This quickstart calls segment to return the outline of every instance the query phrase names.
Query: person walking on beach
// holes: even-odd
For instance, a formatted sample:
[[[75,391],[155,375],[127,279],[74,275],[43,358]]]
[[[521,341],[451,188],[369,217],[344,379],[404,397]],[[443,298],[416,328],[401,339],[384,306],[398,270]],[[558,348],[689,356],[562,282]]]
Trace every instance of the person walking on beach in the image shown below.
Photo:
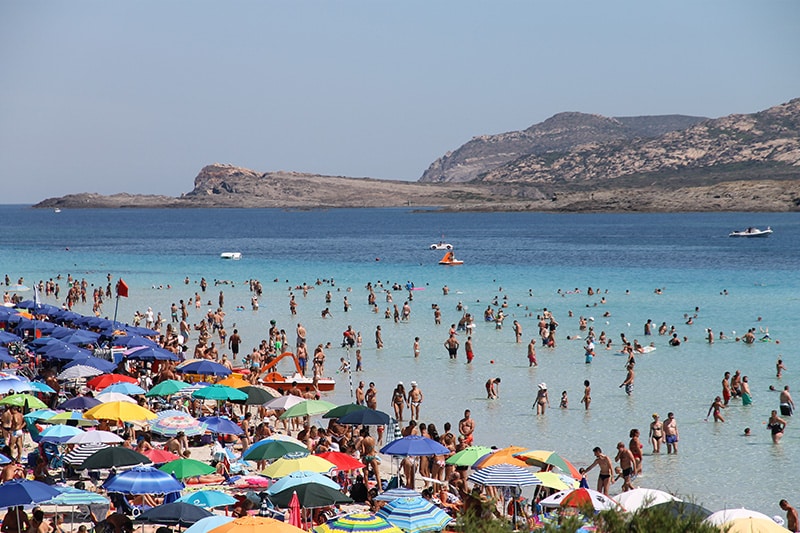
[[[795,408],[791,395],[789,391],[789,387],[787,384],[781,392],[779,397],[781,415],[786,416],[792,416],[793,411]]]
[[[772,440],[774,444],[778,444],[783,436],[786,424],[785,420],[779,417],[776,410],[772,410],[771,415],[765,427],[771,431]]]
[[[779,503],[779,507],[786,512],[786,528],[793,533],[797,533],[800,529],[800,521],[798,518],[798,511],[789,504],[787,500],[781,499]]]
[[[721,415],[721,410],[726,408],[721,398],[718,395],[712,403],[706,416],[705,421],[708,421],[708,417],[713,413],[713,417],[715,422],[725,422],[724,418]]]
[[[585,475],[596,466],[599,466],[600,470],[597,481],[597,491],[603,494],[608,495],[611,480],[611,476],[613,472],[613,463],[610,457],[602,453],[602,449],[599,447],[595,447],[593,451],[595,458],[594,462],[589,465],[584,471]]]
[[[667,419],[663,424],[663,427],[668,454],[677,454],[678,452],[677,444],[679,440],[679,434],[676,420],[673,412],[669,412]]]
[[[660,453],[661,442],[663,435],[663,423],[661,422],[657,413],[652,414],[653,421],[650,425],[649,435],[649,439],[652,445],[654,454]]]

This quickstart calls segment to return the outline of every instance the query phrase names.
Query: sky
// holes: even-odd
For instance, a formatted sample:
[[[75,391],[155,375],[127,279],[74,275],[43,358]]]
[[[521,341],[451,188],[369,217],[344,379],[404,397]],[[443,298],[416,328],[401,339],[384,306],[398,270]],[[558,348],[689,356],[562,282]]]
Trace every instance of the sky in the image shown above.
[[[611,116],[679,114],[713,117],[756,112],[800,96],[800,3],[796,0],[608,1],[414,1],[189,0],[83,1],[0,0],[0,204],[34,203],[45,198],[80,192],[180,195],[193,189],[193,179],[206,164],[227,163],[264,172],[277,170],[416,181],[434,160],[476,136],[524,129],[559,112],[576,111]]]

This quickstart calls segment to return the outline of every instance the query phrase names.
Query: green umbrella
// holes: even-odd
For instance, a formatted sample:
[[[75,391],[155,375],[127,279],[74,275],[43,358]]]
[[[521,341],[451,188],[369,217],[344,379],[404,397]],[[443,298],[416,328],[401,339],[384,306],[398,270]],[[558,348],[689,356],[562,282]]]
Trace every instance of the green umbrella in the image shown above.
[[[493,451],[491,448],[483,446],[471,446],[458,452],[446,459],[446,464],[460,466],[471,466],[480,459],[480,458]]]
[[[43,409],[47,407],[47,405],[37,398],[29,394],[19,393],[21,394],[16,394],[10,395],[0,400],[0,405],[7,405],[16,406],[21,408],[26,406],[32,409]]]
[[[148,465],[153,462],[146,456],[137,452],[134,450],[119,446],[114,446],[100,449],[85,459],[77,470],[92,470],[107,469],[113,467],[140,465]]]
[[[295,417],[309,416],[326,413],[337,406],[333,403],[321,400],[306,400],[291,407],[284,412],[280,417],[282,419],[294,418]]]
[[[253,386],[247,386],[236,389],[247,394],[247,399],[242,402],[246,405],[262,405],[268,401],[276,397],[277,391],[273,395],[263,387]],[[236,403],[242,403],[241,400]]]
[[[222,385],[210,385],[210,386],[199,389],[192,393],[192,397],[197,399],[223,401],[228,400],[234,401],[241,400],[247,400],[248,396],[246,393],[234,388]]]
[[[154,397],[159,396],[164,397],[169,396],[178,392],[181,390],[190,386],[188,383],[178,380],[173,380],[169,379],[161,382],[156,385],[144,395],[148,397]]]
[[[349,413],[366,409],[366,406],[351,403],[333,408],[321,417],[327,419],[335,418],[339,418]]]
[[[266,440],[257,443],[244,452],[243,459],[255,461],[264,460],[277,459],[291,452],[308,452],[308,448],[291,441],[264,439]]]
[[[207,464],[197,460],[191,459],[177,459],[163,465],[158,469],[174,476],[179,479],[185,479],[210,474],[216,472],[216,469]]]

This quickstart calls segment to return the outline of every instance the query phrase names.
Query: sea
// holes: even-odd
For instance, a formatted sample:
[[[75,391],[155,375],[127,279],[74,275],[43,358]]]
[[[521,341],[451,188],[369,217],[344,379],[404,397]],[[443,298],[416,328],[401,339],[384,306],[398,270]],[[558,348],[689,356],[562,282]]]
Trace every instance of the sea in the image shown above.
[[[467,408],[476,422],[475,443],[490,446],[554,450],[580,467],[591,463],[595,445],[613,457],[617,442],[628,443],[630,429],[639,428],[645,447],[643,473],[633,482],[638,486],[666,490],[714,510],[742,507],[780,516],[779,499],[798,503],[797,477],[800,446],[799,422],[790,416],[782,442],[774,445],[765,426],[771,410],[778,408],[778,391],[786,385],[800,397],[800,333],[796,324],[800,306],[800,215],[792,213],[560,214],[526,213],[448,213],[416,208],[308,210],[254,209],[65,209],[59,213],[17,205],[0,206],[0,274],[28,284],[61,276],[62,298],[67,275],[105,287],[107,275],[127,282],[130,297],[118,300],[118,319],[129,321],[149,306],[169,320],[169,305],[202,294],[202,308],[190,307],[190,321],[197,322],[224,297],[227,330],[239,329],[247,352],[265,338],[272,319],[293,342],[297,322],[306,325],[310,347],[328,343],[325,373],[338,383],[324,398],[338,404],[349,403],[357,381],[376,382],[379,408],[391,413],[390,395],[397,382],[417,382],[424,395],[419,422],[456,425]],[[754,402],[749,407],[734,399],[723,413],[725,423],[706,420],[709,407],[721,390],[722,374],[739,370],[748,377]],[[450,326],[461,318],[459,306],[478,317],[474,334],[475,360],[467,365],[462,346],[457,360],[450,360],[443,345]],[[678,455],[653,455],[646,435],[654,412],[663,418],[674,411],[679,430]],[[537,347],[539,367],[529,367],[525,349],[530,339],[538,339],[537,317],[546,307],[559,323],[555,348]],[[629,396],[623,390],[626,357],[619,353],[620,334],[657,349],[637,357],[635,388]],[[363,372],[337,372],[341,359],[355,356],[341,347],[342,333],[349,324],[362,335]],[[610,351],[598,346],[592,364],[585,364],[580,317],[614,341]],[[642,335],[646,320],[673,326],[684,341],[679,347],[668,346],[668,336]],[[439,266],[443,253],[429,248],[442,239],[452,244],[463,266]],[[763,239],[728,238],[729,231],[770,226],[775,233]],[[538,416],[532,406],[539,383],[547,383],[552,407]],[[385,308],[408,301],[413,311],[407,322],[384,318]],[[484,309],[502,307],[508,318],[501,329],[482,320]],[[250,309],[250,279],[261,280],[264,291],[258,312]],[[500,377],[499,399],[486,399],[485,382]],[[585,379],[592,383],[592,404],[587,412],[580,403]],[[378,314],[368,305],[366,284],[377,287]],[[754,327],[759,342],[747,345],[735,339]],[[523,328],[523,342],[516,344],[511,321],[517,320]],[[377,325],[382,327],[384,347],[378,351],[373,340]],[[115,301],[105,301],[102,316],[114,317]],[[776,378],[776,360],[782,359],[787,369],[781,379]],[[222,252],[241,252],[241,260],[221,260]],[[433,305],[442,309],[442,325],[434,324]],[[297,316],[289,314],[290,293],[297,299]],[[568,409],[558,407],[562,391],[568,392]],[[414,337],[420,337],[421,355],[413,357]],[[716,334],[714,344],[706,342],[707,327]],[[210,284],[204,293],[198,285],[203,276]],[[75,309],[89,315],[89,303]],[[597,468],[588,477],[594,488]],[[621,490],[620,480],[612,488],[612,494]],[[330,306],[331,318],[320,316]],[[343,310],[345,296],[352,306]]]

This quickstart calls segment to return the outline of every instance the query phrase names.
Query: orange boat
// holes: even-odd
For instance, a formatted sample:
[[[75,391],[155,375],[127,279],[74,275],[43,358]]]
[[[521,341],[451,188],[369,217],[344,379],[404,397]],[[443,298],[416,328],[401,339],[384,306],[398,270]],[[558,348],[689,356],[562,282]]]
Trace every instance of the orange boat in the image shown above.
[[[456,259],[453,251],[447,251],[444,256],[439,262],[440,265],[446,265],[450,266],[457,265],[462,265],[464,261]]]
[[[284,392],[290,388],[295,382],[302,392],[312,391],[314,386],[314,379],[304,376],[298,359],[294,353],[286,351],[282,353],[269,363],[262,366],[258,371],[258,381],[265,385]],[[295,374],[282,374],[276,370],[277,365],[281,360],[289,357],[294,362],[295,370]],[[317,381],[316,386],[320,392],[325,392],[334,390],[335,382],[332,378],[322,378]]]

